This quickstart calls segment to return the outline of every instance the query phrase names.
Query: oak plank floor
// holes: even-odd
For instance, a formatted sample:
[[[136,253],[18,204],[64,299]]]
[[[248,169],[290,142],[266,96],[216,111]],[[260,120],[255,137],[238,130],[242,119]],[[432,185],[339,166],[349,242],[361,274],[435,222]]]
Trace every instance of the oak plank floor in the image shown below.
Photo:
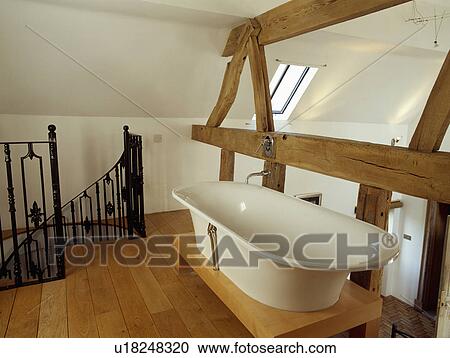
[[[167,297],[164,293],[160,285],[149,268],[144,266],[137,266],[135,267],[130,267],[130,271],[133,278],[141,294],[149,312],[152,314],[155,314],[171,310],[173,307]]]
[[[112,247],[110,247],[108,251],[108,267],[123,316],[125,320],[130,336],[142,338],[149,337],[159,337],[159,333],[158,333],[152,318],[148,310],[143,298],[138,289],[134,281],[131,273],[128,267],[120,265],[114,258],[112,254]]]
[[[9,323],[10,317],[14,302],[16,293],[16,289],[9,290],[0,292],[0,337],[4,337]]]
[[[40,309],[38,332],[38,338],[68,338],[67,311],[66,286],[66,280],[60,280],[58,281],[49,282],[42,285],[42,291]]]
[[[203,281],[198,275],[193,272],[179,275],[181,281],[184,285],[192,294],[205,312],[206,316],[214,325],[223,337],[249,338],[253,336],[250,333],[226,306],[222,302],[215,294]]]
[[[158,312],[151,315],[157,327],[159,332],[162,337],[181,338],[186,338],[191,337],[191,335],[186,327],[177,311],[172,308],[166,311]]]
[[[95,261],[87,267],[88,277],[91,292],[98,331],[101,338],[122,337],[129,337],[129,333],[125,321],[110,275],[108,268],[100,264],[100,254],[103,250],[96,250]]]
[[[192,337],[204,337],[208,338],[215,337],[222,337],[215,327],[207,318],[204,312],[191,294],[182,284],[179,280],[174,269],[161,268],[159,267],[155,268],[151,267],[152,271],[166,295],[186,326]]]
[[[33,338],[37,337],[40,310],[42,285],[33,285],[31,286],[27,286],[17,289],[16,295],[7,330],[6,335],[7,338]]]
[[[68,333],[70,338],[97,338],[99,336],[89,284],[88,276],[86,268],[79,268],[74,270],[67,276],[66,281],[67,308],[68,324]]]

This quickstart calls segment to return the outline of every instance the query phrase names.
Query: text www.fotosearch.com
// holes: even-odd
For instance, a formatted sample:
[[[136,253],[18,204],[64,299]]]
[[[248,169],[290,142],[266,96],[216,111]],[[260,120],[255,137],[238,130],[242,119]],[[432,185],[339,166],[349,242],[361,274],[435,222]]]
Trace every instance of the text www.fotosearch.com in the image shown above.
[[[334,354],[336,353],[336,345],[307,345],[305,346],[297,342],[296,344],[250,344],[252,343],[242,344],[236,342],[234,345],[230,344],[199,344],[197,347],[199,353],[226,353],[234,354],[232,353],[240,354],[253,353],[255,354],[259,353],[263,354],[267,353],[282,354],[299,354],[316,353],[321,354],[325,353]]]

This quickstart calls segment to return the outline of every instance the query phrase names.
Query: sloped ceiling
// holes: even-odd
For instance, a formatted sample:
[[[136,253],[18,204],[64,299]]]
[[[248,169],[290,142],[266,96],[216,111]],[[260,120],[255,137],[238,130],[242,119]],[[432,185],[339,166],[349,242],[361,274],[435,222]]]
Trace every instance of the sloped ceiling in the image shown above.
[[[254,16],[282,3],[278,0],[230,0],[224,1],[194,0],[0,0],[0,113],[41,115],[142,117],[147,115],[82,68],[81,63],[158,118],[204,118],[208,116],[216,100],[227,59],[221,58],[220,54],[230,29],[246,17]],[[293,118],[312,120],[401,123],[416,119],[421,112],[450,44],[450,21],[443,22],[439,48],[434,48],[434,27],[430,24],[397,49],[391,51],[394,46],[418,30],[418,26],[404,21],[412,14],[411,5],[407,4],[267,47],[269,73],[274,74],[278,59],[307,64],[324,64],[294,113]],[[237,100],[230,114],[231,118],[249,120],[253,113],[253,97],[248,65],[244,70]],[[420,3],[424,12],[434,11],[434,5]],[[53,46],[28,29],[27,25],[52,42]],[[62,51],[74,58],[69,59]]]

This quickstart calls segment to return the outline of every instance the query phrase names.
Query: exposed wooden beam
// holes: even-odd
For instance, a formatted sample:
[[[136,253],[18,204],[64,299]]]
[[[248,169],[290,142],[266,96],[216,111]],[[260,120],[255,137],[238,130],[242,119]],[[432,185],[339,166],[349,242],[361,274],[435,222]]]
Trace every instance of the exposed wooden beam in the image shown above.
[[[384,230],[387,230],[389,212],[391,204],[391,199],[392,193],[383,189],[381,189],[365,185],[361,185],[358,197],[358,201],[356,214],[356,218],[374,225]]]
[[[259,45],[256,35],[252,35],[248,42],[248,50],[251,73],[253,86],[257,131],[274,131],[274,126],[271,102],[267,69],[264,47]]]
[[[292,0],[256,17],[261,26],[261,31],[259,35],[259,44],[266,45],[320,29],[369,14],[404,3],[411,1],[409,0],[366,0],[362,1],[348,0]],[[237,47],[237,39],[242,30],[242,25],[232,30],[222,56],[230,56],[234,54]]]
[[[225,47],[222,54],[223,57],[228,57],[234,55],[235,51],[238,46],[241,33],[243,32],[246,25],[246,23],[243,24],[238,26],[231,30]]]
[[[255,30],[250,20],[245,25],[239,37],[238,46],[231,61],[227,65],[218,100],[207,122],[207,126],[216,127],[220,126],[228,113],[235,100],[239,86],[240,78],[247,56],[247,43],[250,36]]]
[[[391,202],[392,192],[387,190],[377,188],[365,185],[360,185],[357,204],[356,214],[356,218],[374,225],[384,230],[387,230],[388,224],[389,211],[391,207]],[[366,289],[378,297],[381,296],[381,289],[383,269],[378,270],[372,270],[357,272],[352,272],[350,276],[351,281]],[[350,337],[360,335],[360,330],[365,331],[369,330],[377,333],[379,329],[379,322],[372,322],[371,325],[363,325],[350,331]]]
[[[396,209],[398,208],[402,208],[404,206],[402,201],[398,200],[394,200],[396,201],[391,201],[389,206],[390,210]],[[357,211],[357,206],[355,206],[355,214]]]
[[[270,171],[270,175],[263,177],[262,184],[263,186],[280,192],[284,192],[285,185],[286,169],[286,165],[282,164],[265,161],[264,170]]]
[[[425,152],[430,152],[439,150],[450,123],[450,51],[447,56],[436,82],[433,88],[421,118],[408,148]]]
[[[450,153],[437,152],[433,153],[423,153],[405,148],[382,145],[357,141],[287,133],[265,133],[241,129],[217,128],[195,125],[192,128],[192,139],[246,155],[270,161],[316,172],[368,185],[424,198],[450,203]],[[265,158],[261,151],[261,139],[267,135],[272,135],[275,141],[275,153],[274,158]]]
[[[220,169],[219,178],[220,181],[234,181],[235,156],[234,152],[223,149],[221,151]]]
[[[390,206],[390,210],[396,209],[398,208],[402,208],[403,206],[403,202],[399,200],[394,200],[396,201],[391,201]]]

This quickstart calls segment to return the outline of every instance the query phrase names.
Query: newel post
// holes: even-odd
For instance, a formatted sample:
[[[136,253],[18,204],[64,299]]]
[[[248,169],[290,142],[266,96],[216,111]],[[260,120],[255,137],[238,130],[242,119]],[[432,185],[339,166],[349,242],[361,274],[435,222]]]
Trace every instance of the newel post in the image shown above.
[[[124,198],[126,205],[127,231],[129,238],[133,237],[133,233],[134,223],[133,225],[134,215],[132,209],[132,189],[131,185],[132,181],[131,165],[130,150],[130,139],[129,128],[126,124],[123,128],[124,132],[124,156],[125,178],[125,193]]]
[[[56,129],[56,125],[48,125],[49,134],[48,132],[50,164],[52,185],[52,193],[55,224],[55,231],[56,236],[55,240],[56,248],[56,254],[57,274],[59,278],[65,278],[65,242],[63,224],[61,203],[60,184],[59,174],[58,155],[57,150]]]
[[[9,210],[11,223],[12,237],[13,246],[14,254],[14,267],[13,271],[14,275],[15,283],[19,287],[22,283],[22,275],[21,262],[19,252],[19,247],[17,231],[16,211],[15,200],[14,187],[14,183],[12,169],[12,164],[11,153],[9,144],[4,144],[4,150],[6,167],[7,177],[7,187]]]

